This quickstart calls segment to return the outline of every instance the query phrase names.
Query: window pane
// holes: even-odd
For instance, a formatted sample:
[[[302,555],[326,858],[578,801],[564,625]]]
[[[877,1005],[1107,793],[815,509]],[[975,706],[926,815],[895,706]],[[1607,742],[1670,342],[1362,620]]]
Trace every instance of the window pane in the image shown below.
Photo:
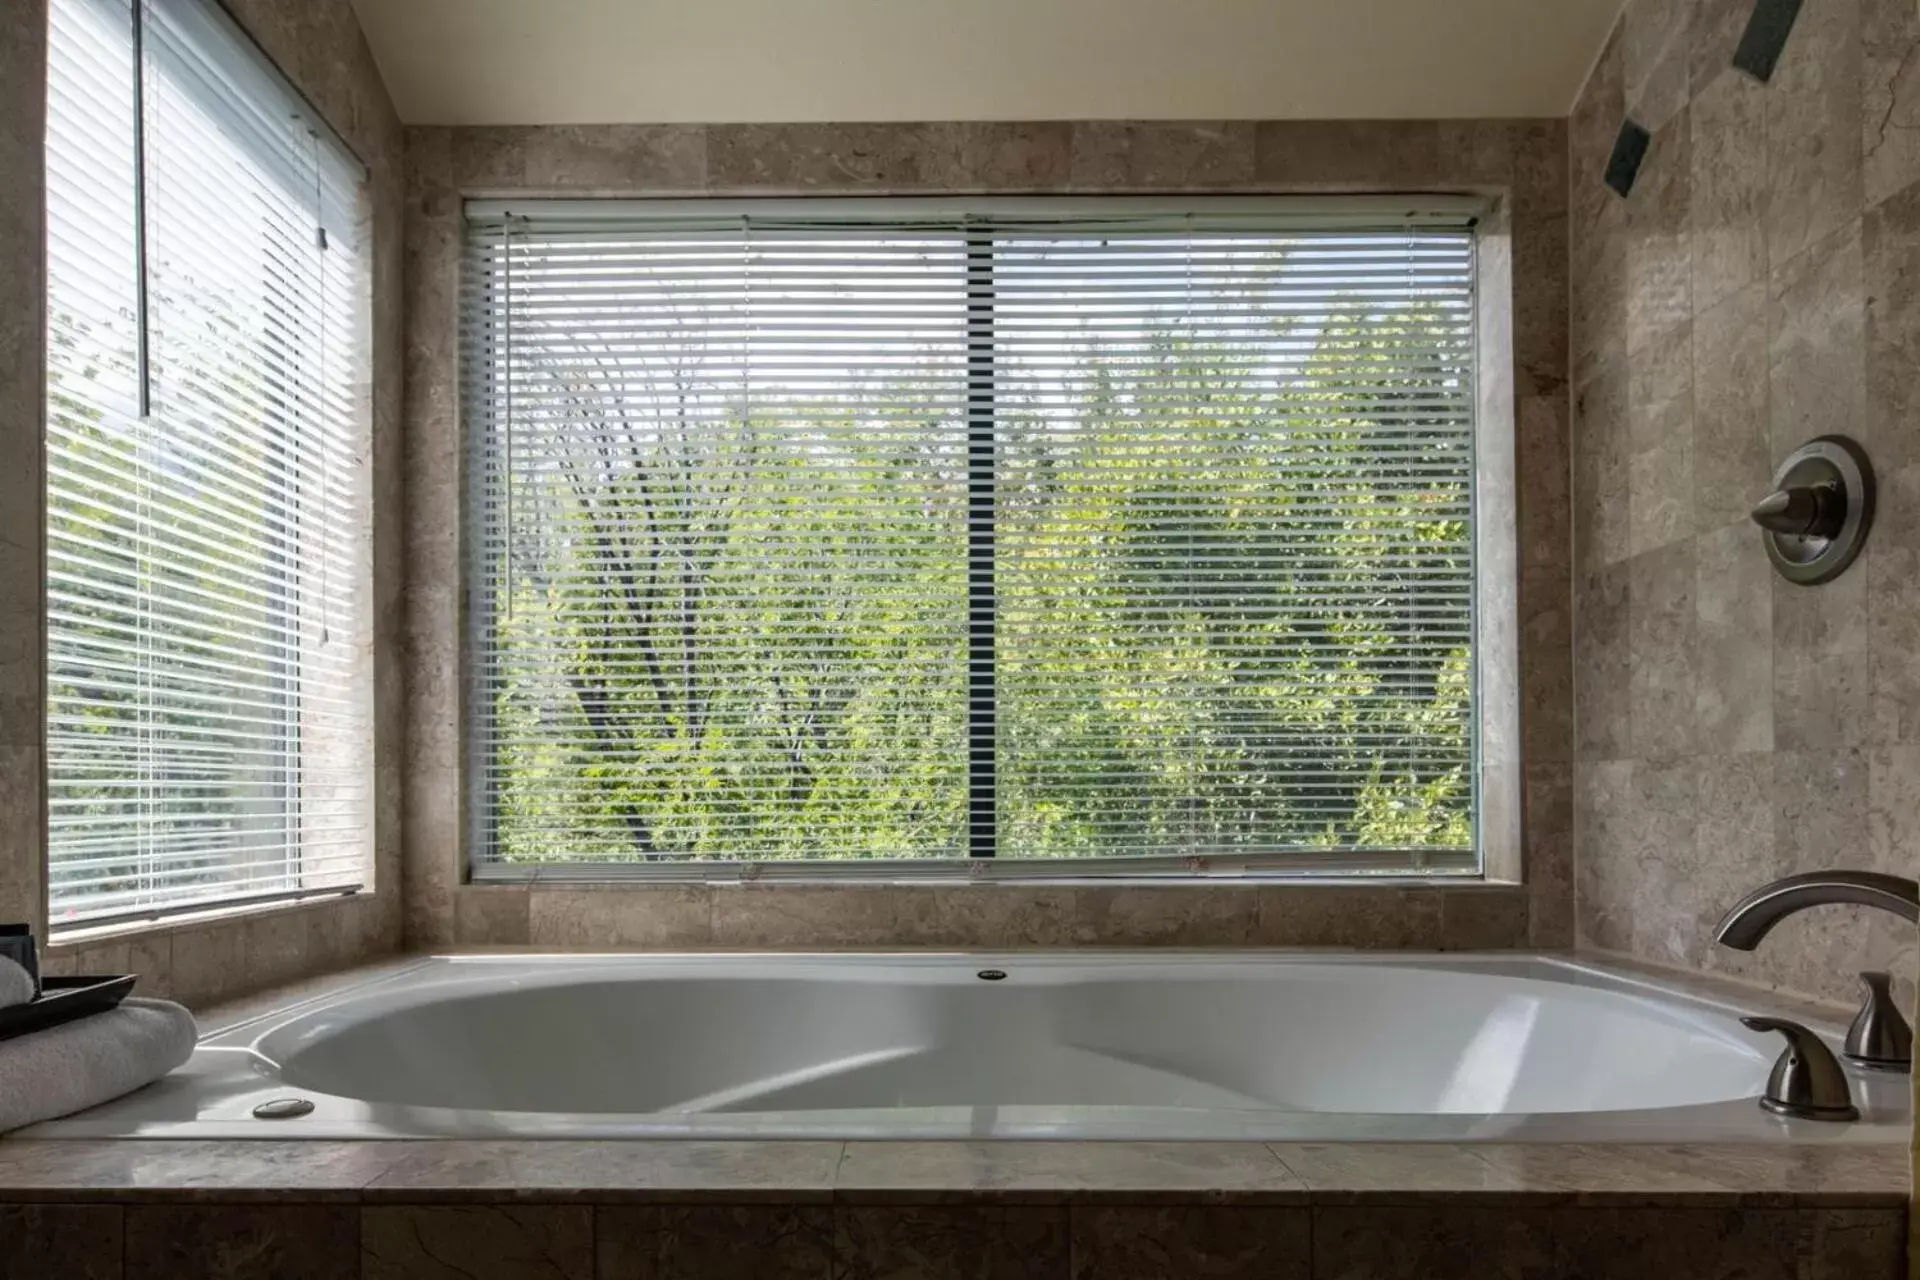
[[[481,450],[474,460],[479,737],[485,745],[483,843],[505,861],[820,858],[956,854],[964,842],[965,602],[964,250],[956,238],[727,231],[613,240],[561,230],[475,238],[472,304],[480,313],[470,418]]]
[[[996,268],[997,396],[1002,461],[999,506],[1001,853],[1014,856],[1214,855],[1330,849],[1471,848],[1471,290],[1466,236],[1206,236],[1030,236],[1002,242]]]
[[[364,875],[366,750],[360,586],[362,421],[355,394],[361,287],[350,208],[358,169],[318,136],[238,31],[198,0],[147,0],[143,16],[144,184],[136,182],[133,16],[125,1],[54,0],[50,35],[48,555],[50,890],[54,926],[357,882]],[[144,191],[144,272],[134,193]]]
[[[467,302],[475,855],[482,862],[928,858],[985,850],[1012,857],[1132,857],[1473,848],[1471,231],[1305,231],[1259,214],[1082,218],[925,217],[899,210],[667,220],[567,208],[471,219]],[[969,708],[969,664],[985,654],[996,696]]]

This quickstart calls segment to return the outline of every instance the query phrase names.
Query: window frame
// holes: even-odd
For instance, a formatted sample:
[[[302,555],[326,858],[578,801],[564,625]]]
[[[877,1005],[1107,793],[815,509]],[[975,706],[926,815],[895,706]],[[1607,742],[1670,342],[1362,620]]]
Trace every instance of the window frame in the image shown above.
[[[1491,476],[1485,441],[1503,431],[1511,457],[1512,414],[1489,414],[1483,369],[1489,358],[1507,358],[1508,339],[1489,323],[1488,263],[1482,237],[1501,228],[1504,211],[1494,197],[1457,192],[1343,196],[1037,197],[570,198],[468,199],[461,217],[463,253],[472,220],[534,214],[572,219],[655,217],[659,219],[792,215],[841,219],[854,226],[867,214],[876,230],[896,226],[902,216],[963,223],[970,214],[1058,218],[1257,211],[1300,230],[1440,226],[1466,231],[1470,241],[1473,458],[1468,537],[1473,550],[1469,629],[1475,640],[1470,672],[1473,839],[1470,849],[1392,848],[1220,854],[1059,857],[999,856],[981,849],[980,807],[995,805],[991,763],[983,781],[972,750],[967,767],[967,852],[961,856],[822,859],[669,859],[654,861],[504,862],[487,857],[489,817],[482,777],[492,740],[481,728],[488,712],[482,652],[491,626],[483,592],[473,589],[482,526],[471,479],[461,485],[462,607],[460,671],[464,868],[471,882],[496,884],[874,883],[1042,883],[1223,880],[1394,879],[1477,881],[1493,877],[1483,744],[1494,709],[1481,699],[1488,633],[1485,611],[1488,530],[1483,529],[1481,490]],[[967,291],[968,556],[970,571],[994,555],[994,476],[979,474],[978,436],[993,429],[992,266],[979,273],[969,237]],[[994,727],[993,671],[976,666],[983,639],[991,654],[993,586],[969,572],[968,748]],[[465,476],[486,465],[487,433],[463,427]],[[457,400],[464,417],[471,388],[463,371]],[[457,306],[463,331],[471,319],[464,296]],[[1510,525],[1491,534],[1510,543],[1516,534]],[[1501,652],[1496,659],[1511,666],[1516,655]],[[988,522],[978,525],[983,493]],[[985,338],[975,324],[985,312]]]

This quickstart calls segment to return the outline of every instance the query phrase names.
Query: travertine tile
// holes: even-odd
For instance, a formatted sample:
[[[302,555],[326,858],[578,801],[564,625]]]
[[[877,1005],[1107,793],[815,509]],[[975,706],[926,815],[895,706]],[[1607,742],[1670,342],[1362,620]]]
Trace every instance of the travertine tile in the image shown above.
[[[44,910],[44,860],[42,856],[42,802],[41,749],[37,746],[0,744],[0,921],[39,924]]]
[[[1531,761],[1525,767],[1525,871],[1529,893],[1528,919],[1529,945],[1542,949],[1570,949],[1575,939],[1573,784],[1573,766],[1565,762]]]
[[[1625,110],[1624,73],[1621,26],[1617,21],[1573,107],[1568,127],[1570,237],[1574,247],[1573,259],[1577,289],[1581,258],[1612,229],[1616,229],[1624,219],[1625,207],[1602,182]],[[1576,350],[1576,376],[1580,361]],[[1579,307],[1574,318],[1579,321]]]
[[[1687,105],[1689,90],[1690,37],[1697,0],[1629,0],[1622,17],[1623,86],[1627,113],[1646,128],[1657,131]]]
[[[1627,811],[1620,826],[1622,839],[1611,854],[1620,861],[1628,887],[1632,953],[1663,963],[1682,962],[1693,948],[1698,929],[1687,897],[1695,876],[1698,805],[1698,760],[1688,758],[1668,760],[1637,760],[1632,767]]]
[[[1723,298],[1714,306],[1697,314],[1692,324],[1694,413],[1694,514],[1696,531],[1702,534],[1746,521],[1752,506],[1767,492],[1774,467],[1768,411],[1767,374],[1769,365],[1768,298],[1765,284],[1756,282]]]
[[[1520,587],[1521,761],[1565,761],[1573,756],[1573,628],[1571,576],[1564,568],[1522,569]]]
[[[1513,354],[1516,394],[1524,403],[1532,397],[1551,397],[1563,405],[1568,382],[1569,306],[1567,219],[1563,214],[1551,217],[1517,216],[1512,233],[1513,273]]]
[[[1623,851],[1631,830],[1633,761],[1627,760],[1599,760],[1577,764],[1574,776],[1575,842],[1578,944],[1618,952],[1631,952],[1636,869]]]
[[[1816,435],[1837,434],[1859,437],[1865,425],[1865,296],[1859,223],[1854,221],[1774,271],[1770,283],[1770,334],[1769,385],[1771,441],[1775,461]]]
[[[848,1205],[835,1210],[835,1276],[844,1280],[1066,1280],[1069,1263],[1068,1212],[1063,1208],[1021,1207],[907,1207]]]
[[[1361,121],[1262,121],[1256,132],[1257,176],[1261,182],[1284,188],[1380,190],[1383,186],[1417,187],[1432,183],[1439,175],[1441,131],[1436,121],[1365,120]]]
[[[1637,556],[1690,536],[1694,530],[1695,469],[1693,413],[1694,399],[1690,331],[1684,321],[1668,337],[1629,358],[1629,394],[1628,543],[1630,554]],[[1713,459],[1702,457],[1698,466],[1711,469]]]
[[[1358,887],[1302,884],[1264,886],[1257,891],[1258,911],[1252,942],[1259,946],[1372,948],[1377,949],[1437,949],[1440,944],[1443,890],[1417,888],[1387,889],[1383,886]]]
[[[1569,563],[1571,524],[1571,436],[1569,403],[1564,396],[1532,396],[1520,398],[1517,405],[1516,469],[1519,483],[1518,520],[1520,565],[1522,570],[1545,569],[1564,576]]]
[[[1798,1215],[1785,1210],[1625,1208],[1586,1208],[1560,1211],[1554,1219],[1559,1275],[1568,1280],[1644,1280],[1650,1276],[1685,1276],[1695,1280],[1795,1280],[1800,1274]]]
[[[1696,542],[1696,658],[1694,690],[1696,742],[1700,750],[1712,752],[1771,751],[1773,743],[1772,567],[1757,531],[1743,521],[1702,535]]]
[[[775,1143],[696,1141],[612,1144],[588,1142],[516,1143],[507,1154],[512,1188],[522,1193],[604,1202],[634,1197],[657,1201],[684,1199],[706,1202],[824,1202],[830,1198],[844,1145],[838,1142],[788,1141]]]
[[[1473,1155],[1540,1199],[1562,1191],[1584,1202],[1629,1202],[1683,1196],[1692,1199],[1732,1199],[1734,1191],[1690,1169],[1676,1166],[1662,1158],[1661,1149],[1627,1144],[1539,1144],[1489,1144],[1473,1146]]]
[[[904,191],[927,186],[928,126],[916,124],[726,124],[707,127],[707,181],[710,190],[771,193],[822,190]]]
[[[1096,121],[1074,123],[1072,131],[1071,181],[1080,190],[1195,189],[1244,186],[1254,181],[1255,138],[1251,122],[1144,122]]]
[[[1867,212],[1862,223],[1862,281],[1865,301],[1863,346],[1865,367],[1864,413],[1857,429],[1878,474],[1883,478],[1920,461],[1920,318],[1920,184],[1897,193]],[[1888,511],[1897,518],[1903,513]]]
[[[1861,212],[1862,195],[1860,0],[1821,0],[1804,6],[1767,90],[1767,161],[1768,193],[1766,229],[1770,270],[1777,273],[1796,256],[1838,232]]]
[[[538,191],[572,194],[628,195],[641,191],[651,194],[697,194],[705,187],[707,176],[706,135],[702,126],[625,124],[585,126],[563,125],[529,131],[520,141],[525,186]]]
[[[134,1205],[125,1210],[126,1277],[130,1280],[175,1280],[190,1276],[198,1280],[336,1280],[359,1273],[359,1212],[351,1206]]]
[[[525,187],[528,144],[534,131],[529,127],[516,126],[457,127],[448,131],[451,184],[463,194],[503,194]]]
[[[1920,850],[1920,743],[1874,747],[1868,753],[1868,852],[1873,869],[1890,874],[1912,876],[1916,850]]]
[[[1470,951],[1504,949],[1525,946],[1528,942],[1529,896],[1524,889],[1507,886],[1493,886],[1478,890],[1462,886],[1443,894],[1441,906],[1441,948],[1450,951]]]
[[[718,885],[711,890],[713,944],[726,948],[821,948],[889,945],[895,940],[899,901],[896,891],[889,886],[872,884],[818,885]]]
[[[1313,1276],[1318,1280],[1385,1280],[1389,1277],[1418,1277],[1422,1280],[1540,1280],[1557,1275],[1549,1210],[1501,1208],[1476,1205],[1450,1205],[1443,1207],[1319,1207],[1313,1213]]]
[[[1733,56],[1753,10],[1751,0],[1696,0],[1690,40],[1690,91],[1695,101],[1729,75],[1738,74],[1732,67]]]
[[[1181,1207],[1079,1207],[1071,1215],[1072,1280],[1161,1280],[1165,1277],[1206,1277],[1221,1280],[1308,1280],[1312,1263],[1310,1213],[1303,1208]]]
[[[535,888],[530,891],[528,939],[532,945],[565,949],[666,949],[707,946],[717,936],[711,919],[715,893],[706,886],[651,885],[590,888]],[[756,945],[738,929],[733,928],[726,945]]]
[[[378,1175],[391,1157],[382,1144],[285,1141],[194,1141],[182,1140],[29,1142],[15,1139],[0,1144],[0,1201],[86,1198],[116,1201],[136,1191],[143,1198],[205,1202],[285,1198],[290,1191],[303,1201],[346,1200]]]
[[[296,980],[306,972],[308,933],[305,918],[285,916],[279,913],[266,913],[248,919],[242,928],[244,963],[236,978],[242,979],[245,986],[259,988],[280,986]],[[239,994],[237,985],[230,994]]]
[[[1256,926],[1257,895],[1246,889],[1212,884],[1172,886],[1083,886],[1076,888],[1072,938],[1078,945],[1162,945],[1217,946],[1244,945],[1251,940]]]
[[[1642,359],[1654,346],[1670,344],[1692,314],[1691,189],[1692,168],[1690,121],[1684,112],[1655,132],[1630,197],[1626,197],[1626,348],[1631,356]]]
[[[249,987],[246,965],[248,922],[234,921],[177,933],[173,936],[170,974],[173,998],[191,1007],[210,1005],[240,995]]]
[[[601,1207],[596,1212],[597,1277],[601,1280],[828,1280],[832,1274],[834,1227],[832,1210],[827,1207],[763,1206]]]
[[[957,138],[957,169],[950,179],[955,189],[997,191],[1051,191],[1069,188],[1073,177],[1073,124],[1057,120],[1053,122],[971,122],[949,126]]]
[[[122,1274],[124,1213],[119,1206],[33,1205],[0,1205],[0,1275],[51,1280],[119,1280]]]
[[[1512,194],[1518,219],[1563,220],[1568,210],[1568,140],[1566,119],[1492,119],[1445,119],[1438,122],[1438,175],[1445,184],[1508,189]],[[1554,272],[1564,272],[1564,258]]]
[[[1573,428],[1573,538],[1577,566],[1587,570],[1627,559],[1631,546],[1631,442],[1629,408],[1629,380],[1622,360],[1603,367],[1575,393]]]
[[[1920,466],[1910,466],[1880,478],[1881,489],[1875,524],[1864,557],[1849,573],[1865,573],[1867,584],[1872,695],[1877,741],[1920,742]]]
[[[1920,11],[1903,0],[1861,0],[1863,197],[1870,207],[1920,178],[1920,56]]]
[[[1776,823],[1773,753],[1764,750],[1742,754],[1708,754],[1697,759],[1697,793],[1692,876],[1675,888],[1694,917],[1694,928],[1684,957],[1707,968],[1738,974],[1750,971],[1749,954],[1716,947],[1712,941],[1714,926],[1729,908],[1754,887],[1786,873],[1794,861],[1775,839]]]
[[[1698,663],[1698,622],[1695,548],[1690,540],[1635,557],[1629,568],[1629,622],[1628,655],[1630,664],[1631,740],[1635,756],[1643,760],[1690,754],[1697,747],[1696,686]]]
[[[1694,98],[1690,111],[1692,176],[1689,212],[1693,246],[1693,302],[1697,314],[1715,307],[1730,295],[1767,279],[1767,261],[1764,220],[1767,199],[1765,137],[1766,87],[1746,75],[1717,76],[1709,88]]]
[[[1271,1143],[1268,1148],[1305,1186],[1317,1204],[1334,1203],[1344,1199],[1365,1199],[1378,1204],[1399,1196],[1414,1197],[1442,1191],[1455,1198],[1506,1196],[1529,1190],[1529,1185],[1511,1170],[1483,1159],[1471,1145],[1431,1143]]]
[[[1906,1275],[1906,1214],[1904,1210],[1815,1209],[1798,1214],[1802,1265],[1798,1280],[1897,1280]]]
[[[528,1206],[369,1206],[360,1215],[360,1274],[367,1280],[461,1280],[593,1280],[595,1270],[593,1209],[585,1206],[526,1205]]]
[[[899,940],[902,945],[968,947],[986,949],[1065,946],[1074,926],[1075,890],[1062,886],[973,884],[962,886],[901,888],[897,905]]]
[[[519,886],[487,886],[467,885],[455,890],[453,898],[455,942],[464,946],[501,946],[524,945],[531,943],[531,901],[534,895],[530,889]]]
[[[1832,863],[1836,857],[1859,857],[1869,848],[1868,828],[1870,764],[1867,754],[1857,748],[1803,752],[1783,751],[1776,753],[1773,782],[1775,837],[1778,854],[1796,870],[1815,870]]]
[[[1588,571],[1579,577],[1575,600],[1575,636],[1574,673],[1576,752],[1577,759],[1616,759],[1630,756],[1633,730],[1630,631],[1630,564],[1620,563]]]
[[[1868,578],[1856,568],[1834,580],[1814,587],[1792,584],[1774,574],[1772,581],[1774,676],[1774,729],[1776,746],[1784,750],[1827,748],[1869,741],[1875,724],[1869,644]]]
[[[1262,1146],[1252,1143],[939,1142],[848,1142],[835,1185],[836,1199],[864,1203],[930,1203],[988,1198],[1010,1202],[1062,1203],[1093,1200],[1139,1204],[1168,1200],[1246,1203],[1304,1203],[1304,1185]]]

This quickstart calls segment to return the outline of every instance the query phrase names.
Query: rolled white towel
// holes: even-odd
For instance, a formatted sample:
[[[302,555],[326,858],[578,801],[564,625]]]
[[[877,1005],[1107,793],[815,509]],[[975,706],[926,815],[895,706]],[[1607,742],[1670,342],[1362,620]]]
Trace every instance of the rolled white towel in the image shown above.
[[[192,1015],[180,1005],[158,1000],[128,999],[114,1010],[0,1042],[0,1133],[78,1112],[132,1092],[168,1074],[192,1055],[198,1032]]]
[[[0,1009],[31,1001],[36,993],[34,981],[24,968],[9,958],[0,955]]]

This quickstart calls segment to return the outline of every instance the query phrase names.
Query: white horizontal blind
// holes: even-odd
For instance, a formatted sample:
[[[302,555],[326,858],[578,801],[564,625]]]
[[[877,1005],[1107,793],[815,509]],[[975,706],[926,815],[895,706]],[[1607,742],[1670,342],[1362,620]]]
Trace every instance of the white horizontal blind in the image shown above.
[[[363,280],[358,247],[359,168],[211,0],[78,0],[52,0],[49,73],[48,724],[50,903],[54,927],[352,885],[363,879],[368,849],[364,556]]]
[[[1286,857],[1325,852],[1473,848],[1472,237],[1463,220],[1304,217],[1297,207],[1139,212],[1093,202],[1069,208],[930,211],[908,205],[654,214],[566,205],[471,209],[465,310],[471,499],[471,740],[476,858],[486,863],[897,858]]]

